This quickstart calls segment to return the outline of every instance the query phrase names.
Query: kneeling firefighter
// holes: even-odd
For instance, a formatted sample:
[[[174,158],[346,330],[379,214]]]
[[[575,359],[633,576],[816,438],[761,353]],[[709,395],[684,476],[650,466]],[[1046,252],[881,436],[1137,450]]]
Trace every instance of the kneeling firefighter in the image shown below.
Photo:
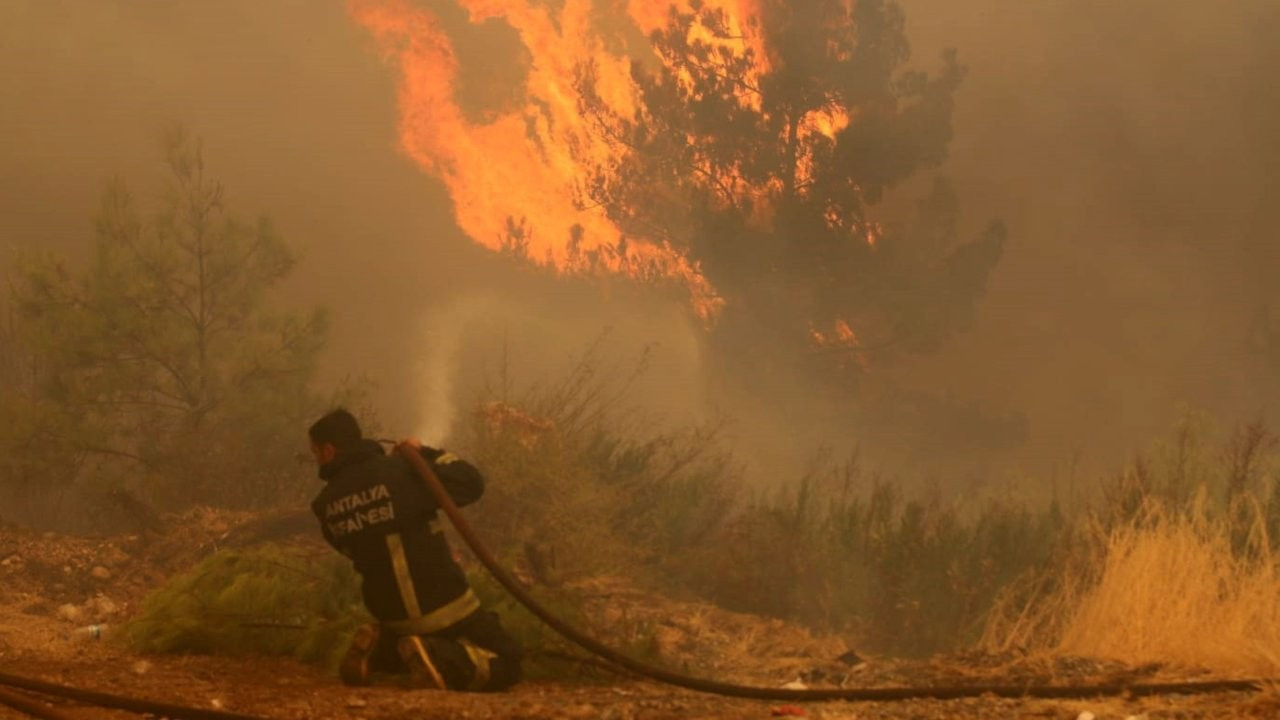
[[[351,559],[362,580],[363,603],[378,622],[359,628],[341,665],[341,679],[348,685],[368,685],[371,673],[408,673],[414,686],[457,690],[498,691],[519,681],[522,649],[502,628],[496,614],[483,609],[453,557],[442,529],[438,503],[408,461],[396,454],[386,455],[379,443],[364,438],[356,417],[340,407],[319,419],[308,431],[324,487],[311,504],[324,537],[333,547]],[[483,478],[473,466],[449,453],[406,440],[426,461],[459,507],[475,502],[483,492]]]

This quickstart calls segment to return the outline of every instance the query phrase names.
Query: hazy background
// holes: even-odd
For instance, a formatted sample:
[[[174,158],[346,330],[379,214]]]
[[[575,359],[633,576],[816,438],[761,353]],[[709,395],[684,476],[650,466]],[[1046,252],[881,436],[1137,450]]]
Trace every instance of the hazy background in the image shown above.
[[[1268,1],[1223,3],[1081,0],[1032,2],[905,0],[908,24],[919,61],[946,45],[957,45],[970,73],[958,97],[951,165],[968,219],[976,223],[993,214],[1008,221],[1012,240],[997,268],[979,327],[944,356],[903,371],[914,379],[961,394],[1001,400],[1028,412],[1036,458],[1080,450],[1085,459],[1106,463],[1169,427],[1181,402],[1212,413],[1225,424],[1264,416],[1276,401],[1275,321],[1263,328],[1258,313],[1280,301],[1280,204],[1280,48],[1280,4]]]
[[[916,64],[928,70],[943,47],[956,46],[970,73],[959,93],[948,172],[957,185],[969,232],[996,216],[1008,224],[1011,236],[973,330],[937,356],[910,361],[886,373],[884,383],[1026,418],[1026,442],[973,465],[1044,477],[1075,463],[1084,471],[1110,467],[1172,425],[1182,403],[1208,411],[1224,423],[1255,419],[1276,401],[1280,321],[1260,318],[1266,305],[1279,310],[1280,228],[1280,4],[1268,0],[1210,3],[1157,0],[903,0]],[[145,197],[161,176],[159,134],[177,120],[204,137],[207,165],[227,184],[231,206],[241,216],[266,213],[304,257],[286,292],[289,302],[330,305],[336,323],[325,376],[366,375],[377,381],[376,401],[388,432],[417,431],[434,440],[457,416],[451,400],[483,371],[498,372],[504,345],[517,376],[529,380],[563,365],[606,327],[614,327],[613,355],[622,360],[653,344],[653,368],[644,380],[643,395],[676,419],[712,414],[721,399],[704,396],[698,330],[678,307],[615,283],[560,282],[521,271],[473,244],[454,227],[447,195],[396,149],[395,74],[379,60],[366,33],[348,18],[343,4],[296,0],[173,3],[0,0],[0,251],[40,246],[79,253],[92,239],[92,219],[105,179],[119,174]],[[963,440],[963,428],[940,428],[906,412],[890,429],[860,428],[847,434],[887,447],[885,461],[944,468]],[[786,418],[738,418],[735,433],[753,445],[772,435],[772,450],[748,450],[774,460],[811,452],[808,432],[786,436]]]

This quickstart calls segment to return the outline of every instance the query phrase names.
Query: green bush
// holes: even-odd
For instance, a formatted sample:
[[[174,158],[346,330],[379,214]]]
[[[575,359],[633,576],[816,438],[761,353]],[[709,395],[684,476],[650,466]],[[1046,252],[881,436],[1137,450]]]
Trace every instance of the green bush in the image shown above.
[[[116,637],[136,651],[159,653],[257,654],[295,657],[334,670],[357,626],[368,620],[360,598],[358,578],[347,559],[330,552],[277,545],[268,545],[244,550],[226,550],[215,553],[154,591],[144,602],[140,614],[116,633]]]

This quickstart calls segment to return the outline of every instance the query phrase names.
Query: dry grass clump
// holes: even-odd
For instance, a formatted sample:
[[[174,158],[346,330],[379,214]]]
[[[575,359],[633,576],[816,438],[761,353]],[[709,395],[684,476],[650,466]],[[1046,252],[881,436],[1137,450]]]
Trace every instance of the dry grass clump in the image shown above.
[[[1276,544],[1280,534],[1280,478],[1271,472],[1273,437],[1259,423],[1238,429],[1215,454],[1184,426],[1156,464],[1139,460],[1102,490],[1100,505],[1081,515],[1061,541],[1053,562],[1008,588],[990,616],[981,645],[987,650],[1065,653],[1118,660],[1134,664],[1155,663],[1274,678],[1280,670],[1280,557]]]
[[[1229,524],[1214,520],[1201,499],[1189,513],[1175,513],[1156,505],[1149,506],[1131,523],[1114,529],[1105,540],[1105,559],[1098,582],[1080,595],[1068,610],[1057,649],[1065,653],[1117,659],[1135,663],[1157,662],[1272,677],[1280,668],[1280,576],[1266,538],[1261,512],[1255,514],[1254,539],[1247,551],[1234,550]]]

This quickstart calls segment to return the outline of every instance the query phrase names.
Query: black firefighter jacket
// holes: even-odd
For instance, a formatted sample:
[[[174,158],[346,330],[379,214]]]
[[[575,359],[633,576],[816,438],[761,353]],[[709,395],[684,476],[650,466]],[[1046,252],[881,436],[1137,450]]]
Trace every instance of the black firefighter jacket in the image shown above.
[[[320,468],[320,475],[327,483],[311,504],[327,542],[351,559],[362,578],[362,593],[366,607],[376,619],[402,634],[428,634],[450,627],[480,608],[443,535],[437,502],[410,464],[397,454],[385,455],[377,442],[367,441],[357,450],[346,452]],[[421,452],[457,505],[464,506],[477,500],[483,492],[483,478],[473,466],[442,450],[423,447]]]

